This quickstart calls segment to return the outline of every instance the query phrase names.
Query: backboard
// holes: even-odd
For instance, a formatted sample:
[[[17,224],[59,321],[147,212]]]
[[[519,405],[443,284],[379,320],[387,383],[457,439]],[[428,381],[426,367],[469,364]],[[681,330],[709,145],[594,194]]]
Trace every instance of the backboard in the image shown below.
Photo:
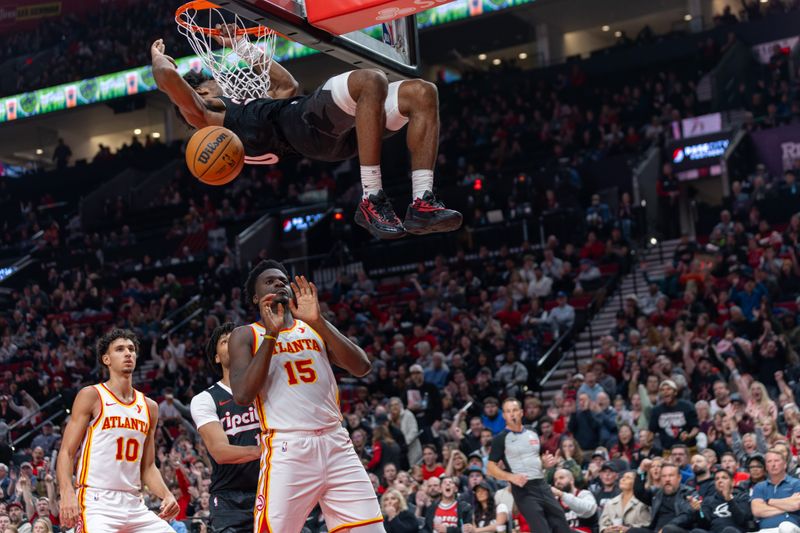
[[[392,81],[419,76],[421,70],[416,22],[416,17],[412,15],[341,35],[335,35],[310,23],[306,15],[305,1],[301,0],[214,0],[219,6],[244,18],[271,28],[294,41],[332,56],[357,68],[377,68],[383,70]]]

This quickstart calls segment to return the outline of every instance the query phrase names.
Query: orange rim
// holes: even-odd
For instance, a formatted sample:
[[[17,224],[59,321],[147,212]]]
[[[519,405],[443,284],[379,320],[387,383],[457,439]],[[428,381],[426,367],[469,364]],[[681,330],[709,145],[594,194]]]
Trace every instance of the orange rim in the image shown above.
[[[200,11],[220,8],[220,6],[208,0],[194,0],[184,4],[177,9],[175,13],[175,19],[177,24],[191,31],[213,36],[221,36],[222,32],[218,29],[199,26],[188,23],[183,17],[184,13],[190,10]],[[251,28],[237,28],[235,33],[237,36],[250,35],[263,36],[274,31],[264,26],[256,26]]]

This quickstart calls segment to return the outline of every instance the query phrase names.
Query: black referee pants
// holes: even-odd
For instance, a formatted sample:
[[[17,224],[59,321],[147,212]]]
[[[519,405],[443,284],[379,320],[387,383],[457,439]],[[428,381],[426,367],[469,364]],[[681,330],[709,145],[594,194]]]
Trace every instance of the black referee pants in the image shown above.
[[[523,488],[512,484],[512,495],[519,510],[529,525],[532,532],[539,533],[570,533],[571,530],[566,520],[564,511],[562,507],[553,495],[550,485],[541,479],[529,480]]]

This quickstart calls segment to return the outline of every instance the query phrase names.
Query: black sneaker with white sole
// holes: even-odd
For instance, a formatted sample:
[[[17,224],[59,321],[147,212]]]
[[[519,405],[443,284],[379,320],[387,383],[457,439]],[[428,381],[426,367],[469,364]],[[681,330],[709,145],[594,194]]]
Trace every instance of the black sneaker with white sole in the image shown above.
[[[382,189],[376,194],[372,194],[362,200],[358,206],[354,218],[356,223],[364,228],[374,236],[380,239],[396,239],[404,237],[407,233],[403,224],[397,216],[390,201]]]
[[[419,235],[434,233],[455,231],[460,227],[464,218],[460,212],[446,208],[443,203],[436,198],[432,191],[425,191],[422,197],[414,200],[409,206],[403,223],[408,233]]]

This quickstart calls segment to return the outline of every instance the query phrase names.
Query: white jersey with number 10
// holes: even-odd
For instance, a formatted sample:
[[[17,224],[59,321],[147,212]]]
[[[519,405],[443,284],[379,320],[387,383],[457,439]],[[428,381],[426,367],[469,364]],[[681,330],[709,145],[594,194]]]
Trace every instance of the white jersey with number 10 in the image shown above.
[[[150,422],[149,411],[145,397],[141,392],[134,390],[134,399],[129,403],[122,402],[103,383],[93,386],[99,396],[100,404],[100,415],[91,422],[83,441],[78,458],[77,478],[79,487],[138,493],[141,489],[141,462]]]
[[[295,320],[291,327],[281,330],[277,337],[265,383],[255,401],[262,431],[279,430],[311,431],[331,428],[341,424],[342,416],[339,407],[338,387],[329,361],[325,344],[320,335],[303,321]],[[266,330],[259,322],[248,325],[253,335],[253,356],[261,346]]]

